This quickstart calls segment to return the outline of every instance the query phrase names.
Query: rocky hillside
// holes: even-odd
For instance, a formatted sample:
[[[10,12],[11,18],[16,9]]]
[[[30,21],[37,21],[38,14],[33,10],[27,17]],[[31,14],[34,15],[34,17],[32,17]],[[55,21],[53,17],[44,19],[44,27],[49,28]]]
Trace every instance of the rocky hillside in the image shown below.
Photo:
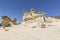
[[[60,19],[60,15],[56,15],[58,16],[51,16],[54,18]]]
[[[43,17],[39,17],[33,20],[28,20],[27,22],[23,21],[21,24],[17,25],[12,25],[12,27],[7,27],[4,29],[0,28],[0,40],[60,40],[60,20],[58,19],[51,18],[49,17],[45,19],[48,19],[48,22],[43,22]],[[49,20],[54,20],[51,22],[49,22]]]

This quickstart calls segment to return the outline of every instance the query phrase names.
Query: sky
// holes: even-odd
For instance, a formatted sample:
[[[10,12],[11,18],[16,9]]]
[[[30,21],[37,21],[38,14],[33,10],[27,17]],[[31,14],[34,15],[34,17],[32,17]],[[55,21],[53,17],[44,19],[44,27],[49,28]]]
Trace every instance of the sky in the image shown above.
[[[60,0],[0,0],[0,23],[2,20],[1,16],[6,16],[10,17],[13,21],[13,18],[17,18],[17,23],[18,23],[22,22],[23,12],[24,10],[29,11],[30,11],[31,8],[34,8],[38,11],[36,12],[40,12],[44,11],[47,17],[48,16],[52,16],[59,15],[60,13]]]

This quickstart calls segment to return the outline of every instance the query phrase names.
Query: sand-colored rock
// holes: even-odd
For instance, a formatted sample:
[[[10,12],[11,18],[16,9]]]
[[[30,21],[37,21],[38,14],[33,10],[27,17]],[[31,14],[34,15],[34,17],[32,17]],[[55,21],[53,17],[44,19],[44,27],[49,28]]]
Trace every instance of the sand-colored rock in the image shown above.
[[[23,21],[25,21],[25,22],[29,20],[32,20],[39,17],[44,17],[45,15],[44,11],[43,13],[42,11],[39,15],[38,12],[36,15],[36,11],[33,7],[30,12],[24,11],[23,17]],[[37,16],[37,14],[38,14],[38,15]]]
[[[15,25],[16,25],[16,20],[18,19],[14,18],[14,20],[12,20],[7,16],[2,16],[2,25],[4,29],[6,27],[10,25],[7,25],[11,23],[10,22]]]
[[[17,19],[15,17],[13,21],[12,19],[12,22],[15,26],[16,24]]]

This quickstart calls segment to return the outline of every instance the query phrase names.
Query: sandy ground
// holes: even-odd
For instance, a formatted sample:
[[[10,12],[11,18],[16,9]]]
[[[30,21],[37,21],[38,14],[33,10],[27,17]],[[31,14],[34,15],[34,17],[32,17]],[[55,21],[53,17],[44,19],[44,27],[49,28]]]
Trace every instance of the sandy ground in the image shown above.
[[[9,27],[4,29],[0,28],[0,40],[60,40],[60,21],[56,21],[58,22],[50,23],[46,23],[46,28],[41,28],[41,26],[36,23],[37,22],[29,24],[23,23],[19,25],[13,25],[13,27]],[[6,29],[9,31],[4,31]],[[32,27],[35,26],[35,28]]]

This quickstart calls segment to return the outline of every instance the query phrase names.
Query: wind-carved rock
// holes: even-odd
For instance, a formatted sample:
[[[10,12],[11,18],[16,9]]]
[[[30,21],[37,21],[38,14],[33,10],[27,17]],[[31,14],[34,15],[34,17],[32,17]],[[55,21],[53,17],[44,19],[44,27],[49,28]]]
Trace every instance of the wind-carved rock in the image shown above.
[[[37,15],[36,12],[36,11],[33,7],[30,12],[24,11],[23,17],[23,21],[26,21],[24,22],[31,20],[35,21],[35,18],[42,17],[46,16],[45,15],[44,11],[43,13],[42,11],[41,13]]]
[[[16,24],[17,19],[15,17],[13,21],[12,19],[12,22],[15,26]]]
[[[30,14],[30,16],[34,17],[36,12],[37,11],[33,8],[32,7]]]
[[[6,16],[2,16],[2,24],[3,28],[8,27],[6,26],[10,26],[10,22],[15,25],[16,23],[16,19],[12,20],[8,17]]]
[[[39,17],[44,17],[45,15],[44,11],[43,13],[42,11],[39,15],[41,16]]]
[[[4,29],[7,25],[8,27],[8,23],[12,20],[10,18],[6,16],[2,16],[2,25]]]
[[[29,15],[27,11],[24,11],[23,17],[23,21],[27,21],[27,19]]]
[[[43,12],[41,12],[37,15],[35,15],[35,18],[42,17],[46,16],[45,15],[45,13]]]
[[[30,20],[34,18],[36,10],[35,12],[35,9],[31,9],[31,11],[30,12],[24,11],[23,20],[23,21],[27,22],[25,21]]]

